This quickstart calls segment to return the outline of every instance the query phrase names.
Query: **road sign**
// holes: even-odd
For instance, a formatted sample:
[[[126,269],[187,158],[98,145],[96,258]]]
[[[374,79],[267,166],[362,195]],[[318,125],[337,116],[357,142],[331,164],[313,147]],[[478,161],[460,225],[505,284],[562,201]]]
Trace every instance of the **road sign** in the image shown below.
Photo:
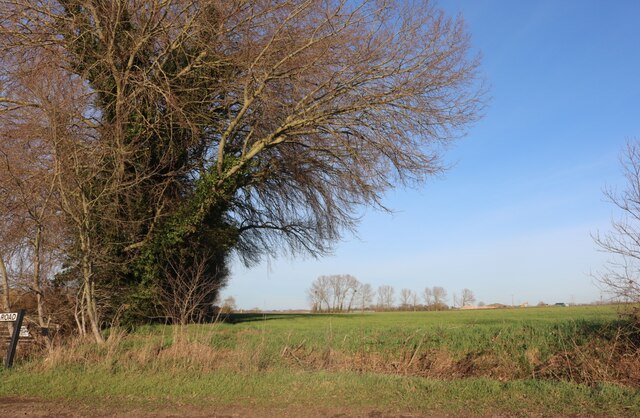
[[[20,329],[19,336],[21,338],[27,338],[31,337],[31,335],[27,327],[23,325],[22,325]]]
[[[16,321],[18,317],[18,313],[16,312],[12,313],[0,313],[0,322],[14,322]]]

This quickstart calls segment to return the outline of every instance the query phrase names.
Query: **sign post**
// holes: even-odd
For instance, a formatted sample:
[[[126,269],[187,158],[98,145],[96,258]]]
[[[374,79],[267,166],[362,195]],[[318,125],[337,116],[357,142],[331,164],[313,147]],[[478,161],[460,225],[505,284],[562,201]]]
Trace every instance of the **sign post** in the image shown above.
[[[25,311],[26,310],[22,309],[17,312],[9,313],[0,313],[0,322],[13,322],[13,330],[9,346],[5,363],[5,368],[10,368],[12,367],[15,354],[24,316]]]

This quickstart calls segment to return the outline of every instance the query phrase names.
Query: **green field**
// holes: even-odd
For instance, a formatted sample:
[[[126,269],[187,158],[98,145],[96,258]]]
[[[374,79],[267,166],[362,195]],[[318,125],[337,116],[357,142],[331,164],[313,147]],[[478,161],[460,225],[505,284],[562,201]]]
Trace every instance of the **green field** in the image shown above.
[[[183,404],[229,408],[248,407],[261,411],[282,408],[302,408],[298,411],[356,414],[360,411],[382,411],[389,413],[489,415],[493,414],[556,415],[640,415],[640,363],[636,337],[619,318],[617,307],[607,306],[464,311],[309,315],[305,314],[237,314],[229,318],[229,322],[185,327],[145,326],[128,333],[115,330],[103,347],[80,341],[57,347],[42,356],[21,361],[14,370],[1,372],[0,396],[25,396],[107,403],[120,406],[145,404],[151,409]]]

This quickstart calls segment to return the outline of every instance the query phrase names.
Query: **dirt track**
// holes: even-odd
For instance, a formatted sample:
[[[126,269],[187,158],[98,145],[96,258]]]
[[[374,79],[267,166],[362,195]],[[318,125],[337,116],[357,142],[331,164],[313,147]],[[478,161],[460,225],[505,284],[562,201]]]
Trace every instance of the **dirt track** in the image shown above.
[[[345,418],[349,417],[360,418],[417,418],[423,416],[418,414],[404,413],[389,413],[372,410],[363,411],[351,410],[303,409],[291,407],[267,409],[247,408],[240,407],[225,409],[218,409],[210,407],[198,407],[190,405],[176,406],[165,408],[159,407],[151,409],[130,408],[120,405],[102,405],[97,407],[80,404],[72,401],[54,401],[29,398],[3,397],[0,400],[0,417],[6,418],[23,417],[39,417],[64,418],[89,417],[93,418],[110,417],[158,417],[162,418],[177,417],[215,417],[219,418],[254,417],[274,418],[279,417],[322,417]],[[447,417],[447,415],[439,415],[434,416]],[[428,415],[434,417],[433,413]]]

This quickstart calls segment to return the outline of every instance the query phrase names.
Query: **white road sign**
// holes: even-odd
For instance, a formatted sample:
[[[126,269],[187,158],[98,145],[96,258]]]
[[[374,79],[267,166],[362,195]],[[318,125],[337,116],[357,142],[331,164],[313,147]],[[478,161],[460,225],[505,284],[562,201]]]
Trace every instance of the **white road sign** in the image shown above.
[[[0,322],[13,322],[17,320],[18,314],[19,313],[0,313]]]
[[[22,338],[26,338],[31,337],[31,334],[29,332],[27,327],[25,326],[21,326],[20,332],[19,335]]]

